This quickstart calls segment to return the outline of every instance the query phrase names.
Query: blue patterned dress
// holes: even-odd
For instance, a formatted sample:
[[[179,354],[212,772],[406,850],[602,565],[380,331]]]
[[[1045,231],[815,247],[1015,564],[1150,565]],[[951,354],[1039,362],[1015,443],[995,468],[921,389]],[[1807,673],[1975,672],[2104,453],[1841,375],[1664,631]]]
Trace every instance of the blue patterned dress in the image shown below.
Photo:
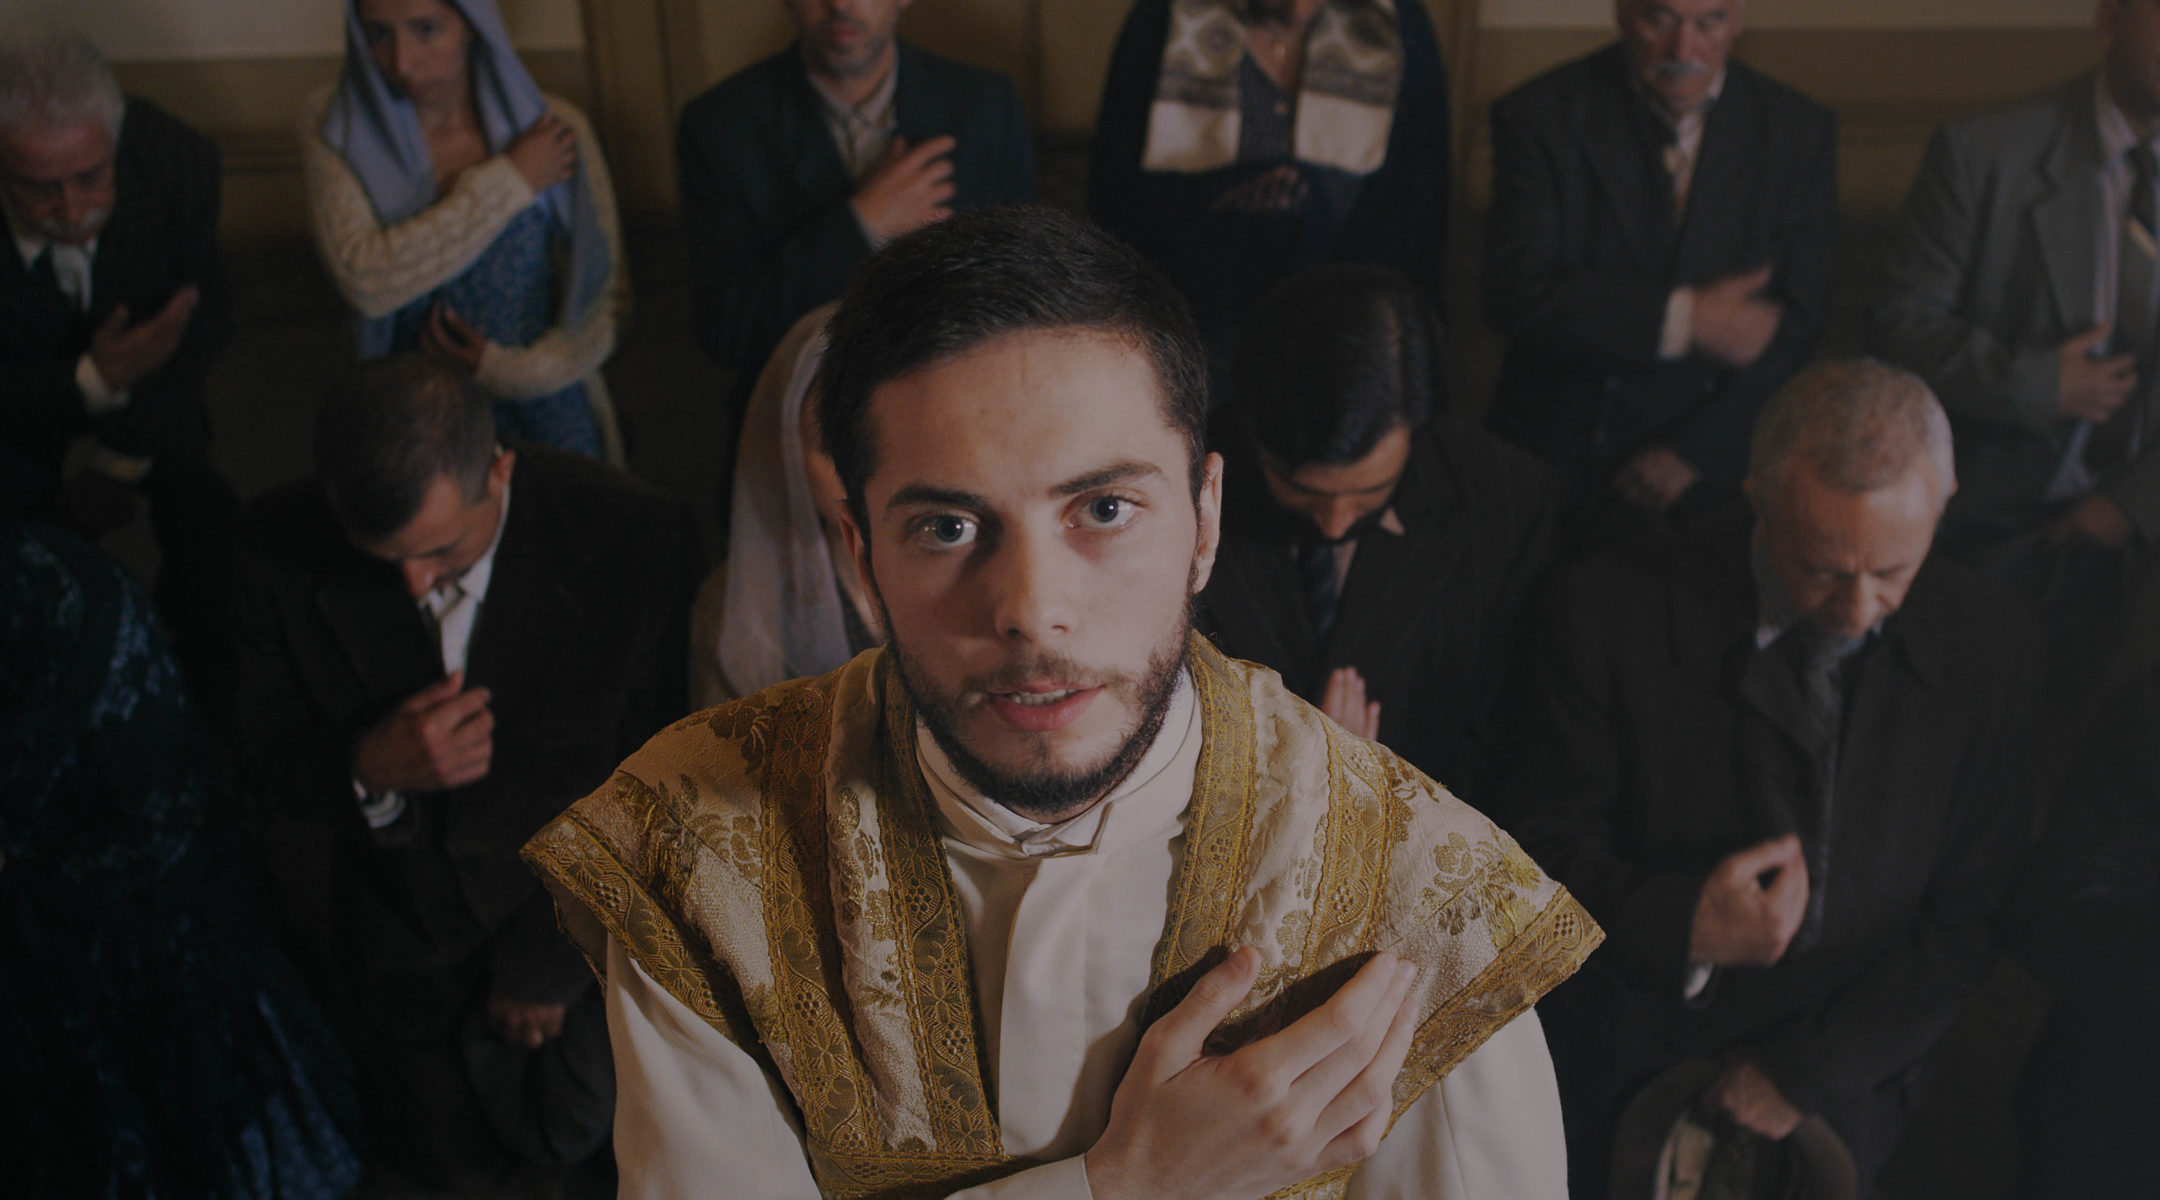
[[[0,517],[0,1192],[27,1197],[229,1197],[298,1200],[343,1196],[359,1183],[361,1164],[343,1130],[354,1127],[346,1066],[287,965],[273,952],[251,863],[213,817],[204,739],[144,590],[98,550],[57,530]]]
[[[547,333],[557,319],[560,304],[557,262],[561,232],[543,205],[532,205],[522,210],[460,276],[400,309],[393,317],[392,349],[399,351],[416,349],[431,307],[439,301],[465,319],[491,341],[506,347],[523,347]],[[549,395],[518,401],[498,399],[493,407],[497,428],[502,435],[599,458],[603,452],[586,385],[581,381]]]

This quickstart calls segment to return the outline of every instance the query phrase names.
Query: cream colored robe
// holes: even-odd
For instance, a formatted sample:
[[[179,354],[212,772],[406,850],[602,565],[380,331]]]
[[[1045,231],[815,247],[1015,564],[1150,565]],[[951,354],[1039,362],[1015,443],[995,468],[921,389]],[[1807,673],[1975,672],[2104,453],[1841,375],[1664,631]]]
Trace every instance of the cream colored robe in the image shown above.
[[[565,924],[608,978],[628,1113],[683,1116],[647,1106],[637,1091],[657,1080],[700,1101],[678,1128],[741,1146],[733,1179],[677,1177],[685,1191],[797,1195],[809,1176],[829,1196],[940,1196],[1035,1166],[1010,1148],[1013,1140],[1078,1152],[1100,1131],[1099,1112],[1052,1136],[1006,1136],[995,1096],[999,1050],[985,1035],[968,936],[984,920],[980,881],[952,868],[956,842],[994,848],[999,830],[956,830],[948,772],[919,759],[913,715],[884,654],[872,651],[829,677],[789,684],[690,718],[655,739],[605,787],[541,833],[526,852],[564,902]],[[1389,949],[1420,962],[1421,1029],[1396,1089],[1397,1120],[1494,1034],[1509,1070],[1464,1069],[1490,1092],[1441,1096],[1382,1146],[1403,1162],[1445,1174],[1447,1110],[1520,1093],[1501,1109],[1545,1117],[1522,1135],[1523,1174],[1559,1178],[1557,1112],[1534,1022],[1514,1018],[1577,966],[1601,936],[1577,905],[1489,823],[1382,749],[1347,735],[1289,694],[1271,672],[1227,660],[1196,639],[1187,667],[1199,735],[1188,751],[1191,802],[1154,836],[1171,845],[1163,923],[1124,1044],[1231,946],[1252,943],[1263,951],[1262,979],[1230,1025],[1232,1038],[1259,1036],[1312,1005],[1368,951]],[[1085,1195],[1084,1173],[1072,1157],[1007,1180],[986,1195]],[[1178,750],[1165,735],[1136,776],[1178,775]],[[1349,1168],[1284,1193],[1343,1196]],[[711,1058],[727,1047],[740,1057],[706,1068],[633,1056]],[[1099,1078],[1074,1099],[1104,1110],[1113,1080]],[[670,1168],[632,1163],[625,1179],[667,1180]],[[1550,1185],[1512,1179],[1506,1194],[1555,1194]],[[728,1162],[703,1143],[687,1152],[702,1163]]]

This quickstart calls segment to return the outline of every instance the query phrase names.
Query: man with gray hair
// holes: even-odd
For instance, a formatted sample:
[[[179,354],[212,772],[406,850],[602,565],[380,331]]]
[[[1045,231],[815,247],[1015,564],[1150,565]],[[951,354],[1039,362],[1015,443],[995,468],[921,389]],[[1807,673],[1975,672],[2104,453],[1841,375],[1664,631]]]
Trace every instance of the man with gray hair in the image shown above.
[[[1702,1105],[1751,1137],[1784,1142],[1806,1123],[1815,1142],[1832,1133],[1856,1163],[1862,1193],[1896,1141],[1929,1051],[1990,959],[1988,926],[2026,818],[2040,638],[2028,617],[1991,583],[1929,551],[1945,504],[1956,488],[1947,419],[1923,381],[1877,362],[1836,362],[1808,368],[1770,400],[1755,429],[1744,505],[1591,559],[1561,581],[1517,734],[1523,740],[1501,804],[1504,821],[1609,932],[1608,948],[1543,1006],[1570,1126],[1573,1195],[1604,1195],[1622,1110],[1675,1065],[1701,1059]]]
[[[53,36],[0,45],[0,206],[13,244],[0,249],[0,507],[63,519],[95,537],[129,518],[144,495],[164,559],[157,595],[190,674],[203,678],[203,659],[219,644],[222,574],[237,501],[209,462],[203,385],[214,355],[230,332],[229,300],[216,253],[221,164],[212,142],[149,102],[123,95],[98,50],[82,38]]]

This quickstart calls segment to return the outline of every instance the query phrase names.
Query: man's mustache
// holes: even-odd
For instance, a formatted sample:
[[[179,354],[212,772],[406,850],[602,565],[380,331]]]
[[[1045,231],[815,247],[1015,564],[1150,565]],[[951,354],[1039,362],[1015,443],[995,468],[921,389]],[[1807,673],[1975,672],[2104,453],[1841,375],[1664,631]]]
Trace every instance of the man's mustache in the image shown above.
[[[1708,74],[1710,70],[1705,64],[1690,60],[1670,59],[1657,62],[1650,69],[1658,79],[1673,80]]]
[[[77,221],[72,223],[55,220],[42,223],[36,227],[36,232],[45,240],[65,244],[72,244],[86,241],[101,229],[110,216],[110,209],[97,209],[87,213]]]

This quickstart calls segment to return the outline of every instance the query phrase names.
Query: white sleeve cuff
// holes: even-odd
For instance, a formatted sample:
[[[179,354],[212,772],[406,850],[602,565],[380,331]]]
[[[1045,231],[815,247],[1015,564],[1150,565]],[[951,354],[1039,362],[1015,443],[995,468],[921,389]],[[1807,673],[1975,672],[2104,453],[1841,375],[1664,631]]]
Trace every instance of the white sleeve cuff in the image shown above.
[[[1668,299],[1660,337],[1659,356],[1662,360],[1671,361],[1686,357],[1692,338],[1693,290],[1683,286],[1674,289]]]
[[[406,800],[397,790],[370,794],[356,778],[352,783],[357,804],[370,829],[382,829],[396,822],[406,809]]]
[[[1074,1156],[1032,1168],[990,1183],[952,1193],[946,1200],[1092,1200],[1093,1194],[1087,1179],[1083,1156]]]
[[[1702,996],[1715,975],[1716,968],[1708,964],[1690,964],[1687,969],[1683,987],[1683,1000],[1693,1001]]]
[[[114,389],[109,386],[97,369],[91,355],[86,353],[79,359],[75,375],[75,382],[84,399],[85,410],[89,416],[98,417],[123,408],[128,403],[129,393],[127,389]]]

